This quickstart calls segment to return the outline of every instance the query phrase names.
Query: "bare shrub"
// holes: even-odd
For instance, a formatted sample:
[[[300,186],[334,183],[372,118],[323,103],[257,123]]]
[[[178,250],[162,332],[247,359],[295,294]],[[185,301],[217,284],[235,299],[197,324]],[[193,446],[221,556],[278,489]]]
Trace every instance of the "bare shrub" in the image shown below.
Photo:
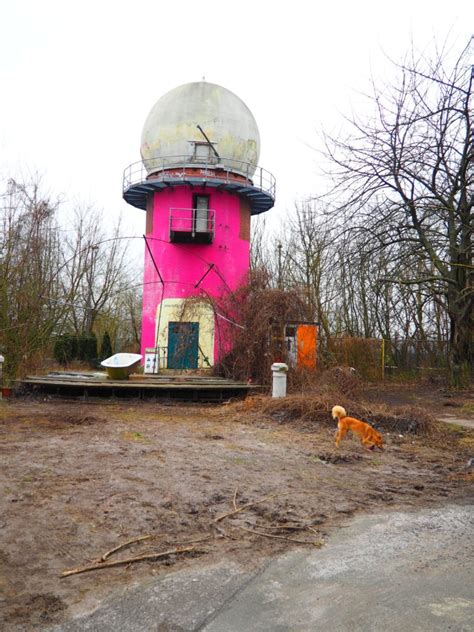
[[[372,381],[377,381],[381,378],[382,340],[371,339],[349,336],[343,336],[338,338],[331,338],[328,342],[328,349],[333,359],[338,365],[348,367],[355,367],[360,374],[366,379]]]
[[[319,373],[318,369],[309,369],[306,367],[294,367],[290,366],[287,378],[287,392],[293,394],[302,394],[315,392],[319,392]]]
[[[326,370],[321,376],[319,381],[321,385],[326,387],[345,398],[356,399],[359,397],[362,385],[362,381],[359,373],[352,368],[344,367],[336,367]]]
[[[234,293],[227,296],[224,302],[216,307],[216,311],[240,326],[220,325],[219,336],[231,339],[231,349],[216,367],[216,373],[235,379],[246,380],[250,379],[254,382],[265,385],[271,382],[271,363],[287,361],[284,345],[283,334],[275,333],[279,330],[283,331],[283,326],[287,321],[298,320],[308,320],[307,306],[298,290],[285,290],[267,287],[267,281],[263,273],[253,273],[249,285],[243,286]]]

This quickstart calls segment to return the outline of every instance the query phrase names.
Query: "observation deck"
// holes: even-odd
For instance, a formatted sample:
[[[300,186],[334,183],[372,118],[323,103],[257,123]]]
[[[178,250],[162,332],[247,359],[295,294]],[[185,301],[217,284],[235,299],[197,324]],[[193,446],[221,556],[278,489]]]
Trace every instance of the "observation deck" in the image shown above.
[[[253,164],[226,158],[221,161],[209,159],[205,162],[199,162],[188,156],[169,156],[139,161],[131,164],[125,170],[123,176],[123,198],[134,207],[146,210],[147,198],[149,194],[169,187],[182,185],[199,186],[221,189],[238,194],[247,199],[253,216],[269,210],[274,206],[275,198],[276,182],[274,176],[264,169]]]

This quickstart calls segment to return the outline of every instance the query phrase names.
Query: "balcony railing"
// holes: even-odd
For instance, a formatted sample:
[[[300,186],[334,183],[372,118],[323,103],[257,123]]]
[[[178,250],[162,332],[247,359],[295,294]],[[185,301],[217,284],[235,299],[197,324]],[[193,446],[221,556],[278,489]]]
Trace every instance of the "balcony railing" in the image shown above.
[[[181,208],[170,208],[169,215],[169,234],[171,242],[179,242],[212,243],[214,237],[215,221],[215,211],[211,209]]]
[[[254,164],[227,158],[221,158],[221,162],[217,162],[217,158],[210,158],[206,161],[201,162],[196,157],[184,156],[167,156],[139,161],[130,165],[125,169],[123,177],[123,193],[131,187],[152,180],[166,180],[170,179],[186,181],[190,177],[217,179],[226,184],[234,183],[243,177],[256,189],[268,193],[274,200],[276,184],[274,176],[266,170]]]

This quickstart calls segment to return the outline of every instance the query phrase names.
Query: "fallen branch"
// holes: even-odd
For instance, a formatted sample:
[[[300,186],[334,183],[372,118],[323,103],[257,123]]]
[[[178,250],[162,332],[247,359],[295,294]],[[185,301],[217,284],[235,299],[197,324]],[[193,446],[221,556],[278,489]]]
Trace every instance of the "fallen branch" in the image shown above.
[[[163,538],[170,537],[166,534],[155,534],[151,535],[147,535],[138,537],[128,541],[108,551],[98,559],[92,560],[95,564],[103,562],[114,553],[134,543],[135,543],[151,539]],[[191,540],[180,542],[178,546],[183,546],[198,543],[210,539],[211,535]]]
[[[310,541],[300,540],[292,538],[289,538],[285,536],[281,536],[273,534],[264,533],[251,529],[246,528],[240,526],[236,527],[241,530],[245,531],[258,536],[270,538],[283,540],[296,543],[303,544],[310,544],[320,549],[323,545],[323,540],[315,541]]]
[[[176,554],[188,553],[195,550],[194,546],[191,547],[177,548],[162,552],[144,555],[120,560],[97,563],[97,564],[80,567],[73,569],[64,571],[60,576],[60,578],[91,571],[100,570],[106,568],[148,560],[154,560]]]
[[[116,552],[134,543],[142,541],[147,540],[153,537],[152,535],[145,535],[133,539],[119,545],[108,551],[102,555],[98,562],[105,562],[107,559],[109,557]]]
[[[207,535],[207,536],[202,537],[186,541],[179,543],[182,545],[192,544],[197,543],[203,542],[209,540],[211,537],[211,535]]]
[[[300,526],[292,525],[286,525],[272,526],[256,524],[255,527],[256,525],[259,529],[261,527],[268,530],[280,530],[297,531],[301,531],[309,529],[311,529],[311,527],[306,525],[298,525]]]

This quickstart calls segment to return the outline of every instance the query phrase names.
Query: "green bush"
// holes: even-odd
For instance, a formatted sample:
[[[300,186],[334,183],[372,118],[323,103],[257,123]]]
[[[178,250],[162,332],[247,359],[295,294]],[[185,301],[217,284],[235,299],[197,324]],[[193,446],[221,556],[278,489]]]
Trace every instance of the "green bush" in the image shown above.
[[[54,346],[54,356],[57,361],[61,364],[65,365],[67,364],[77,357],[77,351],[78,347],[77,340],[76,336],[65,334],[57,339]]]
[[[103,360],[113,355],[112,343],[108,331],[106,331],[103,336],[101,345],[100,350],[100,360]]]
[[[76,359],[87,363],[92,364],[97,360],[97,340],[95,335],[83,335],[77,336],[69,334],[65,334],[57,339],[54,346],[54,357],[60,364],[65,365]]]
[[[83,361],[89,363],[94,363],[97,359],[98,355],[97,348],[97,339],[94,333],[93,335],[83,336]]]

